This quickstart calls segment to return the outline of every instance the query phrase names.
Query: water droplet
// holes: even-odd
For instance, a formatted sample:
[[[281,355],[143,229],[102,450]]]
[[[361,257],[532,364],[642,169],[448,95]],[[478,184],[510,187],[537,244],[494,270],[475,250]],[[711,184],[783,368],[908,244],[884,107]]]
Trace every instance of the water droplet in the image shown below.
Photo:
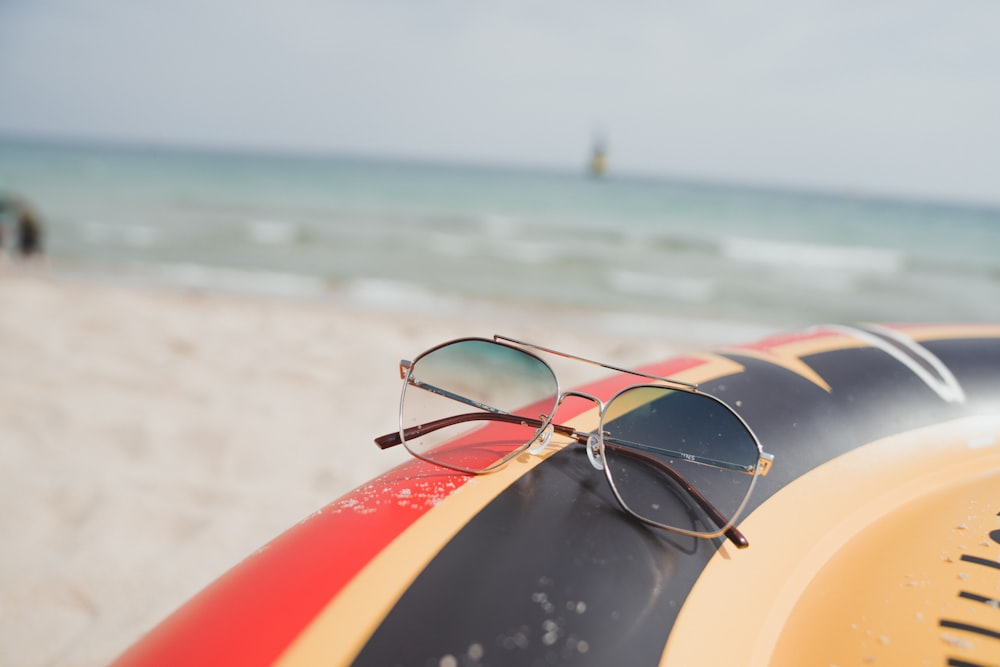
[[[942,634],[941,639],[946,643],[956,647],[971,651],[974,647],[970,641],[950,635]]]
[[[484,650],[483,646],[479,643],[474,643],[469,646],[467,653],[468,657],[474,661],[478,661],[482,659],[484,655]]]

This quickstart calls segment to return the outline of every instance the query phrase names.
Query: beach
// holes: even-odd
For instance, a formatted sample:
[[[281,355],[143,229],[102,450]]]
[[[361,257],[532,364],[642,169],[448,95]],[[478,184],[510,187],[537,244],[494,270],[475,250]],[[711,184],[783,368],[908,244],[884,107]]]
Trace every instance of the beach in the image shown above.
[[[378,310],[338,297],[293,299],[102,279],[78,280],[41,268],[8,264],[0,264],[0,533],[5,548],[0,556],[0,640],[6,665],[105,665],[195,593],[286,529],[361,484],[407,459],[405,451],[378,451],[371,438],[394,429],[400,384],[398,361],[453,337],[505,333],[619,365],[631,366],[672,356],[697,343],[674,335],[661,338],[612,336],[581,324],[582,320],[516,308],[471,310],[463,314]]]
[[[828,322],[994,322],[1000,300],[1000,209],[974,205],[755,188],[614,174],[601,180],[579,173],[332,156],[252,154],[0,140],[0,194],[20,194],[36,207],[44,228],[46,263],[30,265],[0,254],[0,535],[6,548],[0,556],[0,663],[19,666],[106,664],[195,593],[295,523],[407,458],[405,451],[379,451],[371,439],[398,427],[399,361],[451,338],[499,333],[625,367]],[[565,389],[587,380],[572,363],[555,368]]]

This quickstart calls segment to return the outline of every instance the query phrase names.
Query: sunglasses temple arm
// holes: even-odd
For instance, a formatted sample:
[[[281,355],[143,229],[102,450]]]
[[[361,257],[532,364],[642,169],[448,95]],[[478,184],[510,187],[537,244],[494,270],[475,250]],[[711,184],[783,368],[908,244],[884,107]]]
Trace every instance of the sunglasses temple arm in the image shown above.
[[[654,458],[629,449],[614,446],[605,441],[605,446],[614,449],[627,456],[640,460],[644,463],[662,472],[680,485],[687,492],[719,527],[725,526],[728,522],[716,508],[694,487],[682,476],[676,471]],[[723,533],[737,548],[742,549],[749,546],[749,541],[735,526],[731,526]]]
[[[507,413],[489,412],[474,412],[459,414],[410,427],[403,430],[402,435],[398,432],[389,433],[378,437],[373,440],[380,449],[387,449],[401,444],[405,440],[410,440],[435,431],[455,425],[471,421],[496,421],[529,426],[536,429],[542,427],[543,421],[539,419],[533,419]],[[552,423],[553,430],[561,435],[573,437],[578,433],[572,428]]]

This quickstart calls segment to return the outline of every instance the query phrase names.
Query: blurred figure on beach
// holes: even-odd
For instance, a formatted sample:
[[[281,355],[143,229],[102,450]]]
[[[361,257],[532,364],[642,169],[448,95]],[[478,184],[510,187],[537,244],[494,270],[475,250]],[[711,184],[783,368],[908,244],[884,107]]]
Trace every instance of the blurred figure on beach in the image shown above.
[[[22,258],[28,260],[42,257],[43,252],[43,232],[41,223],[37,214],[27,202],[20,198],[6,197],[0,197],[0,250],[4,249],[4,225],[8,218],[13,220],[13,251]]]

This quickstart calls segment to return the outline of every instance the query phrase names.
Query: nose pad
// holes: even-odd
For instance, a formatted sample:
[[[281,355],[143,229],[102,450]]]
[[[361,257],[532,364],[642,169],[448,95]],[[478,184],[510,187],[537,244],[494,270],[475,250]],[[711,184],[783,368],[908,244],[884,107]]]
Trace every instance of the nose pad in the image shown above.
[[[539,454],[546,448],[549,443],[554,431],[553,425],[549,424],[543,431],[536,436],[534,443],[528,450],[533,456]]]
[[[600,440],[597,434],[591,434],[588,438],[586,445],[587,455],[593,467],[599,471],[604,470],[604,463],[600,448]]]

